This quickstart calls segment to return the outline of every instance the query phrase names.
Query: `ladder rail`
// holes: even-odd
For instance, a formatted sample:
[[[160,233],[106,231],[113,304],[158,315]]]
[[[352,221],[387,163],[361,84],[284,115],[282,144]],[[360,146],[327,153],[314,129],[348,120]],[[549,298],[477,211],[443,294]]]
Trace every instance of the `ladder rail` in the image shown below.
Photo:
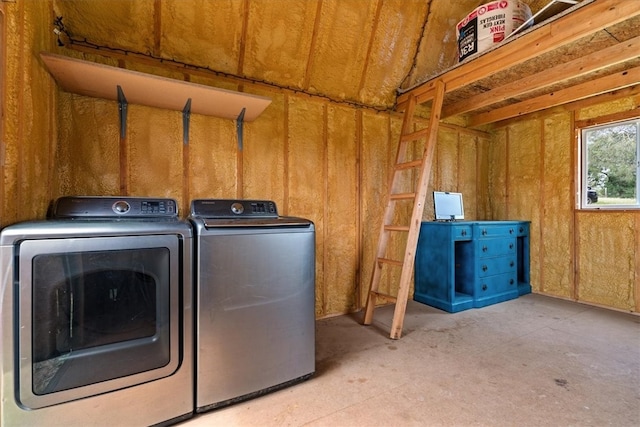
[[[385,229],[386,224],[390,223],[393,217],[397,200],[392,197],[398,184],[398,175],[395,167],[389,179],[387,203],[380,228],[376,252],[374,260],[374,265],[368,291],[364,320],[365,325],[371,324],[373,317],[373,313],[377,299],[377,293],[379,289],[380,277],[382,273],[382,266],[377,260],[384,259],[390,235]],[[416,100],[413,96],[409,101],[405,109],[401,131],[401,135],[407,134],[411,128],[416,105]],[[395,165],[403,163],[406,157],[406,151],[407,141],[401,139],[397,148]]]
[[[409,292],[414,270],[415,258],[419,234],[430,177],[437,138],[438,128],[444,96],[444,84],[440,82],[436,86],[429,122],[429,128],[423,156],[423,162],[417,186],[417,194],[410,222],[410,229],[406,245],[404,260],[396,304],[393,317],[390,336],[393,340],[401,337]]]
[[[403,105],[404,113],[403,122],[394,169],[390,178],[386,208],[381,226],[375,260],[368,293],[364,319],[364,325],[371,324],[378,295],[382,296],[379,290],[383,264],[394,265],[402,268],[390,334],[390,338],[397,339],[401,337],[409,292],[413,274],[419,231],[430,177],[445,89],[443,81],[437,81],[430,96],[421,95],[420,100],[413,96]],[[385,257],[391,232],[408,232],[403,261],[393,261]],[[417,131],[413,130],[414,115],[416,104],[432,99],[432,105],[428,127]],[[419,167],[420,171],[413,193],[398,193],[399,171]],[[397,201],[413,199],[413,208],[408,226],[391,225],[394,215]],[[405,162],[408,142],[425,138],[425,144],[421,160]]]

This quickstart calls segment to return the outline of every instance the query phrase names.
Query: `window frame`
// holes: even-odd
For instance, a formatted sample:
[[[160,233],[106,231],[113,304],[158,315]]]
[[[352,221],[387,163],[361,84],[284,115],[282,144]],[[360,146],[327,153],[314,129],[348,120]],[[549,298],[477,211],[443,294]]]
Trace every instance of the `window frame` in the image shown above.
[[[640,115],[617,120],[605,121],[595,124],[581,126],[577,126],[578,147],[579,151],[578,160],[578,185],[576,197],[576,208],[582,210],[640,210]],[[588,183],[587,172],[588,168],[587,159],[587,141],[585,136],[586,132],[601,129],[609,128],[627,124],[631,124],[636,126],[636,181],[635,186],[636,200],[636,204],[607,204],[603,205],[588,203]]]

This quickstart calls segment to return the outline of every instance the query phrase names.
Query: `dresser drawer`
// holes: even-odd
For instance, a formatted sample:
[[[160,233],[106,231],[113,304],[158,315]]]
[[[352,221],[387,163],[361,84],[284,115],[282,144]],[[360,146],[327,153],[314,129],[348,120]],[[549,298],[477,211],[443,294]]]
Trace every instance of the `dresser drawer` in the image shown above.
[[[519,224],[510,224],[508,225],[482,225],[478,226],[478,234],[477,238],[480,239],[496,237],[516,236],[517,231],[520,226]]]
[[[494,298],[499,295],[509,294],[516,298],[518,294],[518,288],[517,279],[515,273],[506,273],[480,279],[477,284],[476,294],[476,298],[480,300],[490,298]]]
[[[516,225],[516,233],[518,237],[527,236],[529,235],[529,223],[527,223],[523,222]]]
[[[478,261],[478,277],[486,277],[506,273],[513,273],[515,274],[517,266],[515,253],[513,256],[506,256],[490,258],[483,258]]]
[[[478,241],[478,250],[479,258],[483,258],[499,256],[516,254],[517,247],[516,238],[511,238],[482,239]]]
[[[459,241],[472,240],[472,225],[454,225],[451,231],[453,240]]]

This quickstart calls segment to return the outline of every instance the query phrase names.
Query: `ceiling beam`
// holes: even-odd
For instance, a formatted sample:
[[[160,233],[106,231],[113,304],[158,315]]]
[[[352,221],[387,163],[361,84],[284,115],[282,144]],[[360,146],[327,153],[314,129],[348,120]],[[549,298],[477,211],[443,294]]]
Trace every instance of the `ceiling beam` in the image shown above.
[[[631,98],[631,103],[636,106],[640,106],[640,85],[632,86],[584,99],[561,106],[568,111],[578,111],[599,104],[607,103],[626,98]]]
[[[569,75],[572,79],[636,58],[640,55],[640,36],[609,47],[574,60],[504,85],[445,107],[442,114],[443,118],[452,116],[483,108],[500,102],[542,89],[567,80]]]
[[[632,111],[637,112],[640,107],[640,85],[634,85],[625,88],[582,99],[555,107],[528,114],[526,117],[527,120],[543,119],[555,114],[563,114],[567,112],[574,112],[600,104],[608,103],[627,98],[631,98]],[[492,129],[509,126],[522,120],[522,117],[516,117],[492,123]],[[581,121],[576,120],[575,124]]]
[[[640,105],[635,105],[634,109],[609,114],[604,116],[594,117],[587,119],[575,121],[575,127],[578,128],[595,126],[624,120],[628,120],[632,119],[637,118],[640,113]]]
[[[468,122],[469,126],[478,126],[484,124],[491,123],[523,115],[597,95],[635,85],[640,83],[640,67],[634,68],[589,81],[554,92],[523,101],[516,104],[492,110],[488,112],[471,116]]]

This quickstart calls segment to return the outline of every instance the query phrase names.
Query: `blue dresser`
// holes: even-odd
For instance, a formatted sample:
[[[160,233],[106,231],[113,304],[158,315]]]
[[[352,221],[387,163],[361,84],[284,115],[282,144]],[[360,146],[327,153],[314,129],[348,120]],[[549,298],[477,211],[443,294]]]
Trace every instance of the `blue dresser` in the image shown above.
[[[477,308],[516,298],[521,295],[531,292],[529,269],[529,239],[530,221],[460,221],[458,222],[422,222],[415,261],[415,279],[414,300],[450,312],[456,312],[472,308]]]

